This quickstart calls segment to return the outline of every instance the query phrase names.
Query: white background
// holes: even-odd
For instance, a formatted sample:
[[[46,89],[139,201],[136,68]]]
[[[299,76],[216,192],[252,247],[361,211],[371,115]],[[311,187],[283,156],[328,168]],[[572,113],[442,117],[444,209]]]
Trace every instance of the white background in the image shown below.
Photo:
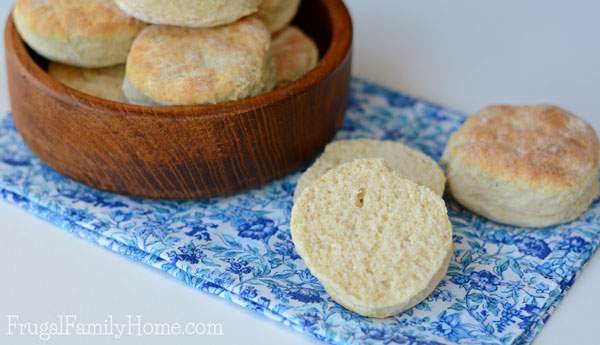
[[[591,122],[598,131],[600,127],[600,22],[600,1],[446,1],[348,0],[355,20],[355,73],[413,95],[425,98],[466,113],[472,112],[489,103],[500,102],[518,103],[547,102],[561,105]],[[149,322],[222,322],[224,335],[220,337],[189,337],[176,339],[176,344],[315,344],[313,339],[224,301],[189,288],[165,275],[85,242],[10,205],[0,201],[0,260],[2,267],[0,282],[0,343],[23,344],[35,343],[36,339],[29,337],[5,337],[7,326],[6,314],[19,314],[24,321],[53,321],[58,314],[76,314],[79,320],[102,322],[109,314],[121,320],[128,314],[141,315]],[[597,344],[600,303],[600,255],[596,254],[536,340],[537,345],[566,344]],[[84,338],[59,338],[46,343],[77,344],[109,344],[111,338],[88,337]],[[4,65],[0,68],[0,111],[8,110]],[[129,337],[119,343],[160,343],[170,339],[163,337],[146,337],[142,339]],[[0,13],[4,18],[9,11],[10,0],[0,0]]]

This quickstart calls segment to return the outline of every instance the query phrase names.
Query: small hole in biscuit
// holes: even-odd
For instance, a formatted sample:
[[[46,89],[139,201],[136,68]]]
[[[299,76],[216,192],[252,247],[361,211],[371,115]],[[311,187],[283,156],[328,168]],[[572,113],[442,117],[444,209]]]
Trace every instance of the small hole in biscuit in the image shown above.
[[[365,193],[364,189],[361,188],[357,193],[355,203],[356,207],[361,208],[364,206],[364,197]]]

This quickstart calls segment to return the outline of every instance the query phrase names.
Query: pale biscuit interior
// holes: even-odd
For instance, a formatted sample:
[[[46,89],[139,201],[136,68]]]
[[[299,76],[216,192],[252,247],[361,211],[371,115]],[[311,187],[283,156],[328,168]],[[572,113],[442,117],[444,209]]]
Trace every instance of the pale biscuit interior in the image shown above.
[[[361,158],[384,158],[392,169],[401,176],[421,185],[428,187],[436,194],[441,196],[444,192],[445,180],[444,173],[435,161],[422,153],[398,142],[361,139],[359,140],[342,140],[333,142],[327,145],[322,155],[301,175],[296,188],[294,198],[297,199],[310,183],[330,170],[341,164]]]
[[[388,167],[383,159],[360,159],[334,168],[311,184],[297,201],[292,210],[291,225],[292,237],[296,250],[312,273],[317,277],[334,300],[349,309],[366,316],[385,317],[397,314],[415,305],[430,294],[445,274],[452,254],[452,229],[443,200],[427,188],[400,177]]]

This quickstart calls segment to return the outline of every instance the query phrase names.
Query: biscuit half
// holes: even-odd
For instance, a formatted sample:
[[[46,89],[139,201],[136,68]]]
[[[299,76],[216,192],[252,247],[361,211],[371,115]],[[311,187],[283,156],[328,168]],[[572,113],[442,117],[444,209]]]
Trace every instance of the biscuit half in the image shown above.
[[[191,27],[212,27],[231,23],[243,17],[256,12],[261,0],[171,0],[167,1],[163,0],[115,0],[118,6],[124,11],[130,15],[147,23]]]
[[[128,16],[116,6],[113,0],[17,0],[13,14],[14,21],[17,29],[24,41],[35,51],[42,56],[52,61],[82,67],[105,67],[125,63],[131,45],[137,35],[145,25],[141,22]]]
[[[55,63],[50,63],[48,67],[48,73],[55,79],[72,88],[90,95],[101,98],[117,102],[127,103],[127,99],[123,93],[121,87],[123,83],[125,72],[125,65],[119,65],[111,67],[99,68],[82,68]]]
[[[293,19],[297,13],[300,4],[300,0],[263,0],[258,11],[258,16],[266,25],[271,32],[276,32],[287,26]]]
[[[316,66],[319,59],[319,52],[317,47],[313,40],[302,32],[298,27],[291,26],[286,28],[274,35],[272,43],[272,49],[276,72],[277,84],[284,85],[300,78]]]
[[[296,188],[294,198],[297,199],[304,190],[316,179],[338,165],[362,158],[384,158],[392,169],[402,177],[429,188],[440,197],[444,193],[445,177],[437,163],[426,155],[399,142],[361,139],[359,140],[342,140],[333,142],[327,145],[322,155],[301,175]]]
[[[132,46],[126,66],[126,80],[123,87],[125,94],[131,102],[143,104],[180,105],[213,104],[241,99],[260,94],[273,88],[275,84],[275,74],[271,51],[270,34],[262,22],[254,17],[247,17],[233,24],[214,28],[200,29],[153,25],[143,30]]]
[[[298,252],[313,275],[317,277],[331,297],[340,304],[364,316],[385,317],[397,314],[417,304],[429,295],[445,275],[452,255],[452,229],[443,199],[427,188],[402,178],[390,169],[383,159],[361,159],[338,166],[319,178],[303,192],[292,209],[291,224],[292,239]]]
[[[471,211],[501,223],[531,227],[542,227],[571,221],[583,213],[597,196],[599,189],[599,144],[597,135],[592,127],[563,109],[546,105],[520,106],[497,105],[485,108],[468,119],[462,127],[450,137],[442,159],[447,171],[449,189],[456,200]]]

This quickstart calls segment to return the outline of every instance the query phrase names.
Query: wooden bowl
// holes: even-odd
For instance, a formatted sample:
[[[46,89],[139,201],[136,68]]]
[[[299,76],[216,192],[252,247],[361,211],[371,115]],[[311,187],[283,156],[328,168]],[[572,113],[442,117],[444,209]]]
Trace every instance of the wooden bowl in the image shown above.
[[[350,15],[341,0],[304,0],[295,23],[316,41],[322,57],[317,67],[302,78],[286,86],[256,97],[217,105],[195,106],[139,106],[108,101],[76,91],[51,78],[45,71],[47,62],[28,49],[15,29],[12,17],[8,19],[5,30],[5,46],[10,97],[15,124],[30,149],[50,167],[82,183],[108,191],[151,198],[180,199],[198,199],[231,194],[266,183],[290,173],[315,156],[332,138],[342,123],[348,97],[351,69],[352,25]]]

